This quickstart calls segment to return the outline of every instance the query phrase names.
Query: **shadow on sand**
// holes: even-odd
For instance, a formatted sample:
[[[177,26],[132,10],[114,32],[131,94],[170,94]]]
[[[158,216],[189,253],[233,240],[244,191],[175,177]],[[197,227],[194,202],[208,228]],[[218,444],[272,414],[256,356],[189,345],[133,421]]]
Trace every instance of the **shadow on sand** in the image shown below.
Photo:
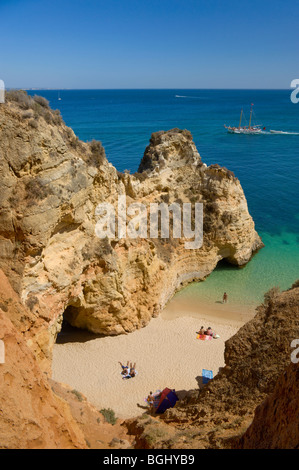
[[[137,402],[137,407],[142,409],[145,410],[149,411],[149,406],[145,405],[141,405],[138,403]]]
[[[61,332],[57,335],[56,344],[76,343],[74,342],[80,343],[84,343],[88,341],[96,339],[105,337],[105,335],[98,334],[92,333],[82,329],[71,326],[66,320],[63,320]]]
[[[205,385],[204,383],[203,385],[203,377],[201,376],[197,376],[196,379],[198,386],[199,389],[203,388]]]

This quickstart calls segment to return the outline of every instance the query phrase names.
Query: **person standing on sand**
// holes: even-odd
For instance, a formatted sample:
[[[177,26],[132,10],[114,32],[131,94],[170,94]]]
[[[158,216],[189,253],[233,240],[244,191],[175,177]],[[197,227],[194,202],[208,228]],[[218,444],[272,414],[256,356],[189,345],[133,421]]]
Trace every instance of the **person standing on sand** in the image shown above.
[[[152,393],[152,391],[150,391],[150,393],[147,398],[147,403],[148,401],[150,411],[154,410],[153,409],[154,401],[154,397]]]
[[[228,297],[226,292],[224,292],[223,297],[223,303],[227,303],[227,301]]]

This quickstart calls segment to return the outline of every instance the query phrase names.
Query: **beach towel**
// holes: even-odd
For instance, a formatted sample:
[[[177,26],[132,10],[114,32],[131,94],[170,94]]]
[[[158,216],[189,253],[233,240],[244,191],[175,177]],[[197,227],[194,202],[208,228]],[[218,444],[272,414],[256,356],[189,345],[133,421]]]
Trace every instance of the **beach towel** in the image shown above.
[[[202,369],[202,383],[205,384],[209,382],[209,380],[213,379],[213,371],[211,370]]]
[[[138,375],[138,371],[136,369],[135,371],[135,375],[132,377],[130,374],[130,370],[128,367],[128,373],[127,375],[123,375],[121,372],[122,378],[123,379],[127,379],[136,377]]]
[[[198,334],[197,337],[197,339],[204,340],[211,340],[212,338],[212,336],[208,335],[202,335]]]

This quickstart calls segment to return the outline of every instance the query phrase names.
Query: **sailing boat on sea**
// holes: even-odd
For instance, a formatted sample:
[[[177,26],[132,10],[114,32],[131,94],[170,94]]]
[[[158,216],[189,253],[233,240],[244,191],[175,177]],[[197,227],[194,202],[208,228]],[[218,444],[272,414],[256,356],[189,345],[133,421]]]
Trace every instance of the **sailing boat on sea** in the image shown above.
[[[266,129],[265,128],[261,129],[261,125],[251,125],[252,120],[253,108],[253,103],[251,103],[251,106],[249,123],[248,127],[242,125],[243,109],[241,109],[240,119],[239,122],[239,126],[237,127],[224,125],[224,126],[227,130],[229,133],[244,134],[259,134],[263,132],[261,131]]]
[[[58,100],[61,100],[60,93],[59,91],[58,94]]]

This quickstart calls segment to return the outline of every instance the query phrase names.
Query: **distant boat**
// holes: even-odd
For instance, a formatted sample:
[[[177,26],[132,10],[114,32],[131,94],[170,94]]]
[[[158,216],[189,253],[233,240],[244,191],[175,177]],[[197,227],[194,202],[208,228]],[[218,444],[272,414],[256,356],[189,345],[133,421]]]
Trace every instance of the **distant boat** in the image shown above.
[[[58,91],[58,100],[61,100],[60,93]]]
[[[251,106],[249,123],[248,127],[242,125],[243,109],[241,109],[240,119],[239,122],[239,126],[237,127],[224,125],[224,126],[227,130],[229,133],[244,134],[261,134],[264,129],[265,131],[265,126],[262,130],[260,125],[256,125],[252,126],[251,124],[252,118],[253,108],[253,104],[252,102]]]

